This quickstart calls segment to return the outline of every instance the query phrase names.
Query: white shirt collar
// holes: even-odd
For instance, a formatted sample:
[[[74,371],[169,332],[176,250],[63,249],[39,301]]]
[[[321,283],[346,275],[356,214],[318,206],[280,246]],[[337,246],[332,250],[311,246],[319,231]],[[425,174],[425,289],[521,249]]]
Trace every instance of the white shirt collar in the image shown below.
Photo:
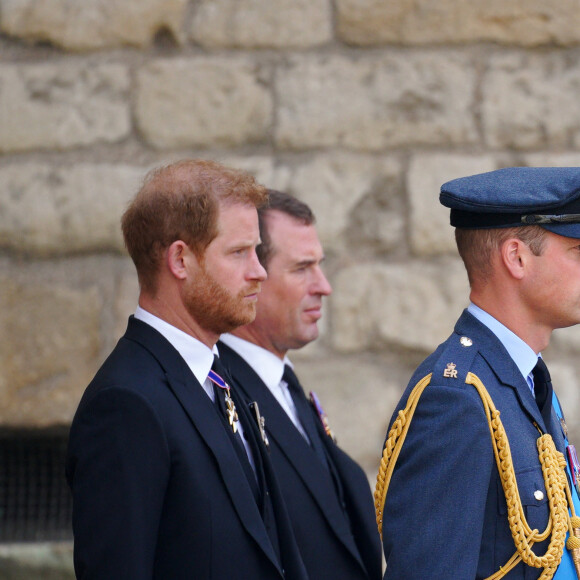
[[[163,335],[172,345],[177,350],[193,373],[199,383],[203,386],[206,380],[214,360],[214,354],[218,354],[215,346],[211,349],[200,341],[140,307],[138,305],[135,314],[135,318],[147,323]]]
[[[271,352],[255,344],[228,333],[220,335],[220,340],[235,351],[247,361],[267,387],[271,390],[278,386],[282,378],[285,364],[293,365],[287,357],[282,360]]]
[[[285,364],[294,367],[286,355],[282,360],[273,353],[255,344],[230,334],[223,334],[220,339],[244,359],[258,375],[272,394],[298,430],[308,442],[308,437],[301,423],[287,384],[282,379]]]

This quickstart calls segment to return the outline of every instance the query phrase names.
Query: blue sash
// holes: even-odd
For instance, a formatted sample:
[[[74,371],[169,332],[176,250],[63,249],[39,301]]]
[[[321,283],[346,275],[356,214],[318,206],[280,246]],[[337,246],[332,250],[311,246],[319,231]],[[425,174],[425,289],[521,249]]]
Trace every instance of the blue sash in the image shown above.
[[[570,552],[565,548],[561,562],[553,578],[555,580],[578,580]],[[577,516],[580,515],[580,501],[575,487],[571,484],[571,493]],[[562,419],[563,415],[557,398],[554,392],[553,397],[553,406],[559,419]],[[568,457],[566,457],[566,461],[569,481],[572,482]],[[564,436],[566,447],[568,444],[568,439]],[[566,536],[566,541],[568,538],[568,533]]]

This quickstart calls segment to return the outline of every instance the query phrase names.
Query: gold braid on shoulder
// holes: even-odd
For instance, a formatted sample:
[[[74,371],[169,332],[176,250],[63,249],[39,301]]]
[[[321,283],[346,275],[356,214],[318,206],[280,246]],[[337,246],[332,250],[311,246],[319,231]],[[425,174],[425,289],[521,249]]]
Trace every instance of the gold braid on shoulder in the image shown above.
[[[566,546],[572,553],[577,575],[580,579],[580,536],[580,518],[576,517],[566,474],[566,462],[563,454],[559,452],[549,434],[541,434],[537,441],[538,453],[548,499],[550,515],[546,529],[541,533],[536,529],[531,529],[526,520],[517,485],[509,443],[497,409],[481,380],[474,374],[468,373],[465,382],[475,387],[483,403],[488,422],[496,462],[506,499],[509,525],[516,551],[506,564],[485,580],[498,580],[504,576],[522,560],[528,566],[544,569],[539,580],[550,580],[555,573],[563,555],[566,532],[571,532]],[[383,513],[387,491],[399,455],[420,397],[430,382],[432,374],[428,374],[416,384],[409,397],[405,409],[400,411],[388,434],[380,464],[374,496],[377,525],[382,538]],[[549,538],[550,542],[544,555],[538,556],[531,550],[534,544]],[[568,511],[569,506],[572,513],[571,518]]]

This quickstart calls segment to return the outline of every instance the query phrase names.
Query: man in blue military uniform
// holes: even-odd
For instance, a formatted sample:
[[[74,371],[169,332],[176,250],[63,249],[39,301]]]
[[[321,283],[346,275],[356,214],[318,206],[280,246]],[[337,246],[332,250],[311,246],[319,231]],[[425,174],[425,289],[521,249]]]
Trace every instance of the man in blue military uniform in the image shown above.
[[[466,267],[471,289],[469,306],[460,317],[451,336],[419,366],[401,400],[392,421],[379,474],[375,497],[387,563],[385,579],[437,580],[577,578],[569,548],[575,548],[574,539],[565,546],[568,531],[579,522],[568,516],[578,507],[574,464],[566,466],[563,457],[575,458],[575,449],[567,443],[564,419],[541,356],[554,329],[580,323],[580,168],[509,168],[450,181],[441,187],[440,203],[451,209],[451,226],[455,226],[458,249]]]

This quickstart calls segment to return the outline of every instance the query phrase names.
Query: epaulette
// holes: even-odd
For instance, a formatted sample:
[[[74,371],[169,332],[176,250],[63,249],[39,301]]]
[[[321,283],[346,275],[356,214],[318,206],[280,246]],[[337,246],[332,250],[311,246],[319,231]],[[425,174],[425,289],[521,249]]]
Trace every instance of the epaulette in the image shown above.
[[[470,337],[463,335],[453,334],[447,341],[433,367],[431,380],[431,384],[453,387],[458,387],[464,385],[468,373],[471,372],[473,361],[478,351],[477,346]]]

